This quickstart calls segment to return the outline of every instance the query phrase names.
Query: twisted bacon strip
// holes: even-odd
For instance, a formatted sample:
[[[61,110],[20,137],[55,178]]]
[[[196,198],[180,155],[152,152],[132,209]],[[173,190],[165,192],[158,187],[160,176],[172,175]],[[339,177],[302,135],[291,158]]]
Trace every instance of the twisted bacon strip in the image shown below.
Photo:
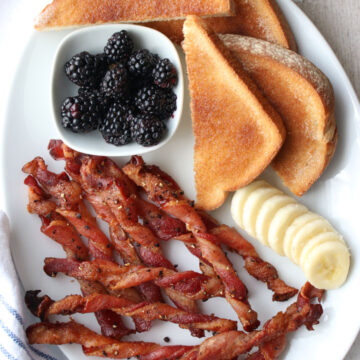
[[[269,263],[264,261],[260,258],[252,244],[245,240],[235,229],[225,225],[220,225],[206,213],[206,218],[211,220],[211,224],[217,224],[215,225],[207,225],[210,223],[208,219],[206,223],[209,232],[215,236],[219,243],[223,244],[234,250],[245,259],[245,268],[249,274],[258,280],[266,283],[269,289],[273,290],[273,301],[285,301],[294,296],[298,291],[297,289],[289,286],[282,280],[278,276],[277,270]],[[189,233],[175,237],[175,239],[184,242],[192,253],[206,263],[205,259],[201,258],[201,253],[197,246],[195,237]],[[204,212],[197,210],[198,213],[204,218]]]
[[[157,286],[164,288],[172,288],[183,293],[187,297],[194,300],[202,300],[208,298],[207,285],[207,277],[193,271],[188,271],[180,273],[166,268],[152,268],[141,266],[120,266],[116,263],[110,261],[98,259],[90,261],[85,261],[81,262],[67,259],[47,258],[45,260],[44,270],[49,276],[53,276],[59,272],[80,279],[91,281],[98,281],[111,291],[115,291],[119,289],[130,288],[149,281],[154,281]]]
[[[122,169],[137,185],[143,187],[149,198],[160,206],[164,211],[181,220],[185,223],[188,230],[192,232],[201,251],[201,255],[213,268],[216,273],[221,279],[225,287],[225,296],[236,312],[246,331],[251,331],[259,325],[257,318],[257,313],[251,309],[247,299],[247,290],[245,286],[238,277],[231,264],[217,243],[216,237],[208,232],[200,216],[193,207],[194,204],[188,200],[173,179],[155,166],[149,166],[145,165],[141,157],[133,157],[130,163],[129,163]]]
[[[281,354],[285,347],[284,341],[287,333],[297,330],[300,326],[305,325],[308,330],[313,330],[313,326],[317,324],[319,319],[322,314],[322,306],[319,304],[312,304],[311,300],[316,298],[319,302],[323,295],[323,291],[315,288],[308,283],[306,283],[301,290],[298,296],[297,302],[289,306],[284,313],[280,312],[267,322],[261,331],[254,331],[248,334],[238,331],[230,331],[205,340],[200,346],[197,358],[199,360],[227,360],[249,352],[253,347],[258,346],[259,350],[248,358],[252,360],[274,359]]]
[[[24,182],[28,187],[28,195],[29,199],[28,212],[38,214],[42,221],[41,231],[55,241],[61,244],[69,260],[87,260],[89,256],[87,250],[75,229],[60,215],[55,212],[56,208],[56,204],[52,201],[49,198],[39,186],[33,177],[29,175]],[[108,310],[103,310],[94,313],[100,326],[103,335],[110,336],[119,339],[126,335],[133,333],[133,330],[127,328],[119,315]],[[107,293],[105,289],[101,284],[97,283],[80,280],[79,283],[83,294],[88,295],[94,292],[105,294]],[[137,328],[141,329],[140,323]]]
[[[298,291],[297,289],[289,286],[282,280],[279,277],[277,271],[274,266],[260,258],[253,245],[242,237],[235,229],[225,225],[221,225],[213,218],[208,214],[202,211],[197,210],[210,232],[211,233],[216,236],[217,240],[221,243],[236,251],[245,261],[245,268],[249,274],[258,280],[266,283],[268,288],[274,292],[273,297],[273,301],[285,301],[294,296]]]
[[[138,317],[147,321],[158,320],[169,321],[178,324],[181,328],[190,329],[199,329],[217,332],[222,332],[236,329],[236,322],[207,315],[188,313],[163,303],[151,303],[145,302],[139,303],[135,303],[126,299],[100,294],[93,294],[89,296],[83,297],[79,295],[70,295],[61,300],[55,302],[47,296],[37,296],[40,291],[28,291],[25,297],[28,307],[35,316],[40,317],[42,321],[47,320],[49,316],[58,314],[69,315],[76,313],[88,313],[95,312],[100,310],[109,309],[121,315],[125,316]]]
[[[144,359],[142,356],[151,356],[146,359],[159,360],[174,360],[190,351],[194,347],[188,346],[161,346],[155,343],[137,342],[121,342],[108,337],[102,336],[94,332],[82,325],[73,321],[65,323],[38,323],[30,326],[25,330],[30,344],[51,344],[58,345],[74,343],[82,345],[84,353],[89,356],[108,357],[118,359],[124,359],[137,356],[141,359]]]

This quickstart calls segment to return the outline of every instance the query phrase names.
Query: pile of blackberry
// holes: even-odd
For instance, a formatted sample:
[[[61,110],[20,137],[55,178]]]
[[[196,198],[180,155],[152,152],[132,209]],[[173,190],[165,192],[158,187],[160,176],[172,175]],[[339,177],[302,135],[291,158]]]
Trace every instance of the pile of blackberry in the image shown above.
[[[102,54],[93,55],[85,51],[73,56],[64,66],[67,77],[75,84],[79,86],[78,95],[66,98],[63,103],[61,109],[62,126],[76,133],[86,133],[98,129],[107,143],[119,146],[127,144],[133,141],[144,146],[153,146],[160,142],[166,131],[166,122],[175,112],[177,98],[173,90],[178,81],[176,69],[169,59],[163,59],[146,49],[134,49],[134,44],[128,33],[124,30],[114,34],[109,38]]]

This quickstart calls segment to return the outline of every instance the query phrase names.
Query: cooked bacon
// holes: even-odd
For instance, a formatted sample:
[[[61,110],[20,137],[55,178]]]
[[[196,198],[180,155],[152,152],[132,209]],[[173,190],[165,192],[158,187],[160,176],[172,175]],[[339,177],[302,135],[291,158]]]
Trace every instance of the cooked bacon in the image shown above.
[[[119,253],[125,264],[137,265],[141,265],[143,264],[136,252],[135,248],[128,237],[125,232],[116,220],[114,220],[109,224],[109,228],[110,238],[115,250]]]
[[[212,228],[210,231],[222,244],[226,245],[230,248],[233,249],[245,259],[245,268],[247,272],[258,280],[266,283],[269,289],[270,289],[274,292],[273,297],[273,301],[285,301],[294,296],[298,291],[298,290],[285,284],[285,282],[279,279],[277,271],[270,263],[264,261],[260,258],[252,244],[245,240],[235,229],[225,225],[220,225]]]
[[[322,314],[322,306],[319,304],[311,304],[312,299],[321,300],[323,292],[314,288],[307,282],[301,290],[299,294],[296,302],[289,306],[285,312],[280,312],[266,323],[261,331],[254,331],[248,334],[238,331],[230,331],[205,340],[200,346],[199,352],[197,360],[227,360],[248,352],[254,347],[258,345],[260,354],[257,354],[255,359],[262,359],[259,355],[272,354],[279,357],[281,351],[285,348],[283,340],[287,333],[297,330],[300,326],[304,325],[311,331],[314,325],[318,324],[318,320]],[[280,349],[275,349],[277,343],[281,345]],[[261,352],[262,348],[266,350]]]
[[[89,296],[83,297],[79,295],[70,295],[61,300],[55,302],[47,296],[38,297],[38,291],[28,291],[25,296],[26,302],[34,315],[41,318],[42,321],[47,320],[49,316],[58,314],[65,315],[70,315],[76,313],[89,313],[104,310],[112,310],[117,313],[124,316],[138,317],[149,322],[156,319],[172,322],[178,324],[181,328],[192,329],[199,329],[217,332],[222,332],[236,329],[236,322],[207,315],[188,313],[163,303],[151,303],[145,302],[139,303],[135,303],[126,299],[102,294],[93,294]]]
[[[82,345],[84,353],[88,355],[121,359],[148,354],[162,347],[158,344],[141,342],[123,342],[107,337],[98,334],[94,332],[82,325],[73,321],[65,323],[39,323],[29,326],[26,330],[27,337],[30,344],[52,344],[56,345],[69,344],[73,343]]]
[[[180,291],[189,298],[194,300],[207,299],[209,296],[207,290],[207,277],[193,271],[188,271],[180,273],[174,271],[166,268],[152,268],[141,266],[122,266],[110,261],[97,259],[92,261],[85,261],[81,262],[67,259],[45,258],[45,263],[44,270],[48,275],[53,276],[59,272],[80,279],[91,281],[97,281],[101,283],[110,290],[115,290],[133,287],[145,282],[154,281],[158,286],[167,288],[168,287]]]
[[[198,346],[195,346],[195,347],[183,355],[180,359],[181,360],[196,360],[198,355]]]
[[[76,183],[70,180],[66,173],[56,174],[51,172],[47,170],[47,167],[44,161],[41,157],[36,157],[31,161],[23,166],[22,171],[33,176],[41,185],[47,193],[51,194],[57,201],[61,208],[72,209],[80,200],[82,191],[80,186]]]
[[[37,214],[43,216],[47,216],[56,210],[56,203],[49,199],[50,197],[45,195],[43,191],[39,186],[33,176],[29,175],[24,179],[24,184],[28,186],[28,203],[27,208],[30,214]]]
[[[25,184],[28,185],[29,201],[30,204],[36,200],[38,205],[36,207],[28,206],[32,213],[37,213],[42,221],[41,231],[55,241],[62,245],[68,259],[77,260],[84,260],[88,259],[88,251],[73,226],[69,223],[59,214],[54,211],[56,204],[49,199],[50,196],[41,188],[33,177],[30,174],[25,180]],[[110,336],[119,339],[126,335],[133,333],[134,331],[126,327],[119,315],[108,310],[105,310],[94,313],[100,326],[103,335]],[[105,289],[101,284],[80,280],[79,284],[84,295],[88,295],[94,292],[107,294]],[[138,331],[148,329],[150,324],[134,319],[136,327]],[[51,209],[49,213],[44,212],[44,208]],[[41,205],[44,201],[47,205],[45,207]],[[54,204],[51,206],[48,204]]]
[[[191,353],[193,348],[192,346],[173,346],[169,347],[163,347],[147,355],[140,355],[139,360],[173,360],[183,359]]]
[[[132,265],[142,265],[142,262],[139,258],[134,247],[124,231],[121,227],[116,221],[112,221],[109,227],[110,233],[110,237],[115,248],[118,252],[122,258],[125,264]],[[150,302],[162,302],[163,300],[160,290],[161,289],[151,282],[146,282],[148,283],[143,283],[138,286],[139,290],[146,300]]]
[[[42,223],[41,230],[44,234],[58,243],[62,245],[66,253],[69,254],[69,257],[81,261],[88,259],[88,250],[82,241],[79,235],[73,227],[68,225],[70,224],[63,220],[49,220],[49,218],[41,216]],[[49,215],[51,216],[55,214]]]
[[[270,341],[266,342],[259,346],[259,350],[254,353],[250,354],[247,358],[247,360],[269,360],[276,359],[284,350],[286,346],[286,335],[282,335]]]
[[[113,259],[113,247],[104,233],[100,229],[88,211],[84,206],[80,205],[79,204],[78,211],[59,209],[57,209],[57,212],[67,219],[76,229],[81,235],[89,239],[89,248],[90,252],[94,258],[98,258],[102,259],[111,260]]]
[[[141,157],[137,156],[131,159],[130,163],[124,166],[123,170],[136,184],[144,189],[149,198],[160,206],[164,211],[185,223],[188,230],[192,232],[200,248],[202,256],[214,269],[216,273],[221,279],[225,287],[225,297],[237,313],[246,331],[250,331],[258,327],[257,313],[251,309],[247,299],[247,291],[245,286],[239,278],[233,268],[231,263],[217,243],[216,237],[208,233],[206,227],[201,218],[194,208],[194,203],[186,198],[177,183],[157,167],[145,165]]]
[[[153,232],[159,239],[166,241],[183,234],[186,233],[186,228],[183,222],[175,218],[171,217],[162,211],[155,205],[136,196],[135,203],[136,201],[136,207],[140,216],[144,222]]]
[[[206,217],[206,222],[210,228],[210,233],[216,236],[216,240],[234,250],[244,258],[245,262],[245,267],[249,274],[256,278],[258,280],[267,283],[268,288],[274,292],[273,297],[273,301],[285,301],[294,296],[298,291],[298,290],[285,284],[286,283],[279,278],[276,269],[269,263],[264,261],[260,258],[252,244],[245,240],[236,230],[225,225],[218,225],[208,214]],[[174,238],[183,242],[192,254],[196,256],[206,264],[207,262],[201,255],[200,249],[196,244],[196,239],[192,233],[187,233]],[[204,212],[197,210],[200,215],[204,218]]]

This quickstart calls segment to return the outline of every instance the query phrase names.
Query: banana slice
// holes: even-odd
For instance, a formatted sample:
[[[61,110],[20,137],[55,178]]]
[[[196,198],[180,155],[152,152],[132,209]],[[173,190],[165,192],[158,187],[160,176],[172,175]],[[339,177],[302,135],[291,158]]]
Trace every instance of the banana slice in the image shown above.
[[[285,234],[284,238],[283,245],[284,254],[289,258],[291,258],[291,248],[293,240],[298,231],[305,225],[311,221],[319,219],[319,215],[316,214],[312,212],[307,212],[296,218],[289,227],[286,231]]]
[[[301,252],[299,262],[300,267],[304,267],[307,258],[310,252],[316,247],[323,243],[331,241],[336,241],[343,242],[342,237],[337,233],[332,231],[330,232],[323,232],[308,240],[308,241]]]
[[[236,191],[232,199],[231,206],[231,213],[232,217],[237,224],[241,227],[243,227],[242,218],[243,214],[243,210],[244,204],[247,198],[252,192],[261,187],[269,187],[270,185],[266,182],[262,180],[258,180]]]
[[[256,230],[255,228],[256,237],[259,241],[268,246],[268,233],[270,224],[275,215],[279,209],[289,204],[296,204],[295,200],[286,195],[276,195],[265,201],[258,212],[258,216],[256,220]]]
[[[296,203],[295,204],[291,203],[281,208],[277,211],[270,224],[268,234],[268,242],[269,246],[279,254],[284,255],[283,245],[284,237],[285,233],[287,229],[295,219],[308,211],[306,207],[300,204]]]
[[[258,239],[262,244],[269,246],[279,254],[287,256],[294,262],[300,265],[309,281],[316,287],[326,289],[333,289],[339,287],[346,280],[350,263],[350,254],[343,238],[323,217],[311,212],[304,206],[298,203],[292,198],[264,181],[259,180],[237,191],[233,197],[231,207],[231,214],[236,223],[248,233]]]
[[[299,264],[300,255],[304,247],[309,240],[320,233],[324,232],[333,231],[333,229],[329,223],[324,219],[319,216],[317,217],[319,218],[303,226],[297,233],[292,241],[290,258],[297,264]]]
[[[253,236],[257,235],[256,234],[256,221],[259,210],[265,201],[275,195],[281,195],[281,193],[278,189],[271,187],[261,187],[252,192],[247,198],[244,205],[243,210],[242,220],[243,226],[246,232]]]
[[[341,241],[327,241],[315,247],[308,253],[305,262],[304,260],[303,270],[306,277],[312,285],[320,289],[331,290],[340,287],[346,280],[350,265],[350,254],[345,244]]]

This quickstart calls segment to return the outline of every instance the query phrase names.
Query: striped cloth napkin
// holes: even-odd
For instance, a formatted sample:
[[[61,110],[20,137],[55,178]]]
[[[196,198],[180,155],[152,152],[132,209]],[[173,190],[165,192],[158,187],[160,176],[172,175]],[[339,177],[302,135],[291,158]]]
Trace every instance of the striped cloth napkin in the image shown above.
[[[24,291],[14,267],[9,245],[9,223],[5,214],[0,210],[0,275],[1,279],[0,284],[0,360],[66,360],[64,356],[56,346],[51,347],[43,345],[39,345],[33,346],[28,344],[25,332],[26,327],[30,324],[39,321],[24,307]]]

